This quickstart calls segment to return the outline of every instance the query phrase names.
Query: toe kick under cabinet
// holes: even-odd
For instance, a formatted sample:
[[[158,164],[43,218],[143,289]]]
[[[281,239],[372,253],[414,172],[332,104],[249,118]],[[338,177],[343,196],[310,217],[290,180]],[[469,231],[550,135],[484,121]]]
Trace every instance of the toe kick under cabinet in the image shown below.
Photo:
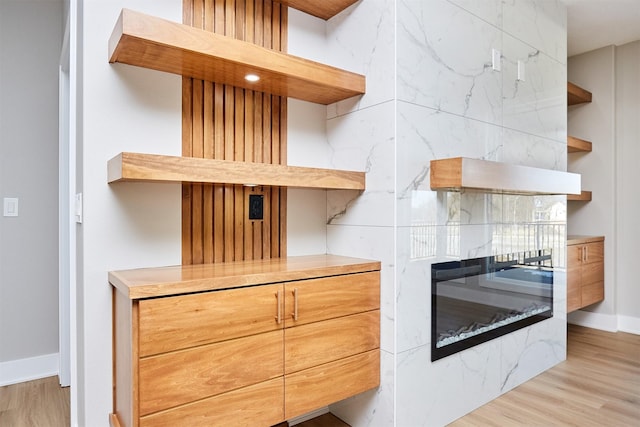
[[[215,264],[143,269],[109,272],[109,280],[113,287],[114,366],[114,411],[111,415],[111,425],[124,427],[171,426],[270,426],[379,386],[380,377],[379,331],[380,327],[380,262],[327,255],[314,256]]]

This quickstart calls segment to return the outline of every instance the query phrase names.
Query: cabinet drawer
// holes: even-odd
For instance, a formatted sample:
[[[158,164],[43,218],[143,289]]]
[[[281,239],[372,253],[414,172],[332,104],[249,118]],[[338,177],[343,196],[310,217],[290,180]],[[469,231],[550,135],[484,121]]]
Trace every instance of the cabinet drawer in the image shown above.
[[[278,284],[234,289],[145,300],[139,301],[139,353],[141,357],[157,354],[278,329],[283,327],[275,321],[278,309],[276,293],[282,290],[282,285]]]
[[[222,426],[249,427],[274,425],[285,419],[283,415],[283,404],[284,394],[282,377],[226,393],[144,417],[140,418],[140,427],[174,427],[178,426],[201,427]]]
[[[282,348],[283,342],[283,330],[262,334],[150,357],[140,360],[139,371],[140,415],[146,415],[162,410],[281,376],[283,360]]]
[[[285,327],[290,327],[377,309],[380,307],[380,279],[379,272],[371,272],[338,276],[287,283],[285,287]],[[297,317],[293,314],[297,312]]]
[[[587,285],[583,285],[581,299],[583,308],[584,307],[604,300],[604,282],[602,281],[600,282],[592,283]]]
[[[378,348],[380,344],[379,338],[380,330],[380,310],[373,311],[305,325],[285,330],[285,374],[291,373],[339,359]]]
[[[303,414],[376,387],[380,384],[380,350],[373,350],[368,352],[357,355],[285,376],[285,419],[289,419]]]

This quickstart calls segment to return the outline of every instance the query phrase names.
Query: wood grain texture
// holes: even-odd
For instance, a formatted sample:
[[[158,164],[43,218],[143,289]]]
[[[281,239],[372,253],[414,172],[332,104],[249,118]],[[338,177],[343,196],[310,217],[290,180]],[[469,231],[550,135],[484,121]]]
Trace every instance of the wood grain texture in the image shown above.
[[[344,275],[294,282],[285,284],[285,314],[285,328],[296,326],[366,311],[380,309],[380,276],[379,271]],[[290,314],[295,311],[295,300],[293,296],[297,290],[298,310],[298,318],[296,321]]]
[[[567,136],[567,149],[569,153],[580,152],[592,152],[592,143],[589,141],[575,137],[571,136]]]
[[[114,338],[113,345],[113,397],[114,413],[119,421],[126,426],[136,426],[138,418],[138,384],[137,380],[138,356],[136,343],[138,339],[137,317],[137,302],[131,300],[113,288],[113,334]]]
[[[285,376],[285,419],[289,419],[303,414],[376,387],[380,384],[380,350],[373,350],[368,352],[342,359]]]
[[[581,190],[580,194],[575,195],[571,194],[567,194],[567,201],[572,201],[587,202],[592,200],[592,191]]]
[[[149,298],[224,289],[268,283],[318,278],[342,274],[360,273],[380,270],[381,264],[377,261],[331,255],[306,256],[251,260],[200,265],[188,265],[127,270],[108,272],[109,281],[121,293],[130,299]]]
[[[489,427],[516,426],[636,426],[640,417],[640,365],[637,358],[640,353],[640,336],[620,332],[612,333],[568,324],[567,360],[467,415],[452,423],[450,427],[483,426]]]
[[[358,1],[359,0],[325,0],[321,1],[315,0],[279,0],[280,2],[298,10],[325,20],[329,19],[341,12],[345,9]]]
[[[108,161],[108,179],[110,183],[128,181],[159,182],[181,182],[222,183],[253,186],[257,185],[291,187],[334,189],[365,190],[365,173],[363,172],[289,166],[277,164],[255,163],[205,158],[171,156],[124,152]],[[244,193],[241,186],[233,190],[241,192],[232,196],[235,203],[239,203],[235,211],[242,213],[235,218],[243,219]],[[211,200],[210,196],[205,200]]]
[[[132,11],[124,8],[109,42],[109,61],[123,63],[251,90],[270,93],[277,96],[290,97],[326,105],[365,93],[365,76],[272,50],[269,46],[265,47],[235,39],[233,33],[226,36]],[[253,83],[247,81],[244,76],[251,73],[259,75],[261,80]],[[272,38],[267,39],[270,46]],[[265,2],[270,7],[272,2]]]
[[[471,190],[479,190],[484,192],[508,194],[579,194],[581,180],[579,174],[484,160],[458,157],[430,161],[430,185],[432,190],[456,191]]]
[[[380,344],[380,310],[372,311],[286,329],[285,334],[285,353],[284,358],[285,374],[291,373],[378,348]]]
[[[230,340],[187,350],[169,353],[142,359],[139,364],[140,415],[144,416],[162,410],[282,376],[283,356],[282,352],[283,340],[283,331],[276,331],[242,338]]]
[[[590,103],[592,100],[592,93],[568,81],[567,86],[567,96],[568,105],[575,105],[583,103]]]
[[[47,378],[0,387],[0,426],[15,427],[21,426],[46,427],[65,427],[70,425],[70,388],[64,388],[60,387],[57,375]]]
[[[604,236],[569,236],[567,247],[567,312],[571,312],[576,310],[601,301],[604,299]]]
[[[273,425],[283,420],[283,379],[281,378],[271,380],[250,386],[157,413],[141,418],[140,427],[174,427],[179,426],[202,427],[220,426],[249,427]]]
[[[283,324],[276,324],[277,307],[276,294],[283,287],[279,284],[226,290],[222,292],[216,292],[143,300],[139,301],[139,347],[140,357],[147,356],[249,335],[281,329]]]

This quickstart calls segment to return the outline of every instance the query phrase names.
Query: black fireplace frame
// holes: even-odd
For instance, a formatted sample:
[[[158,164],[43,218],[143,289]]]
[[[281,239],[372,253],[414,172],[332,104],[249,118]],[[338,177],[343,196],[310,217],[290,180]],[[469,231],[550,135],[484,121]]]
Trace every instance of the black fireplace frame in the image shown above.
[[[492,340],[528,326],[553,317],[553,268],[551,264],[551,251],[547,249],[521,253],[477,258],[433,264],[431,274],[431,361],[433,362],[467,349]],[[551,290],[550,309],[543,312],[526,317],[484,332],[438,348],[436,335],[438,330],[437,319],[437,283],[444,281],[490,273],[517,265],[536,266],[547,271],[551,272]]]

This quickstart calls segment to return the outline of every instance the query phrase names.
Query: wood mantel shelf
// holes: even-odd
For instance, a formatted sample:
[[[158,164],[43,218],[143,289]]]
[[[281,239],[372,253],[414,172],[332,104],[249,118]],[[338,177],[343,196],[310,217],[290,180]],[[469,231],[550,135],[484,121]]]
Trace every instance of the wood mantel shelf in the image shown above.
[[[327,20],[336,15],[345,9],[358,1],[359,0],[279,0],[280,3],[287,5],[293,8],[322,19]]]
[[[136,181],[157,182],[188,182],[251,185],[352,190],[365,190],[365,172],[359,172],[269,164],[185,157],[123,152],[108,161],[108,182]]]
[[[592,93],[568,81],[567,85],[568,105],[574,105],[584,103],[588,103],[592,102]]]
[[[578,138],[569,136],[567,138],[567,149],[569,153],[578,152],[592,152],[592,142],[588,141]]]
[[[123,9],[109,41],[109,61],[127,64],[268,93],[323,104],[328,104],[365,93],[365,77],[361,75],[266,48],[257,45],[126,9]],[[249,74],[259,75],[260,81],[249,83],[244,77]]]
[[[568,201],[576,201],[587,202],[592,200],[592,192],[590,191],[581,191],[581,193],[577,195],[568,195],[567,198]]]
[[[472,190],[490,193],[538,195],[580,194],[581,178],[579,174],[517,165],[491,161],[458,157],[431,161],[430,180],[431,190],[457,191]]]
[[[332,255],[311,255],[306,256],[253,260],[208,264],[173,266],[116,271],[109,272],[109,282],[129,299],[147,298],[248,286],[264,283],[270,283],[290,281],[367,271],[376,271],[380,269],[380,262],[356,258]]]

